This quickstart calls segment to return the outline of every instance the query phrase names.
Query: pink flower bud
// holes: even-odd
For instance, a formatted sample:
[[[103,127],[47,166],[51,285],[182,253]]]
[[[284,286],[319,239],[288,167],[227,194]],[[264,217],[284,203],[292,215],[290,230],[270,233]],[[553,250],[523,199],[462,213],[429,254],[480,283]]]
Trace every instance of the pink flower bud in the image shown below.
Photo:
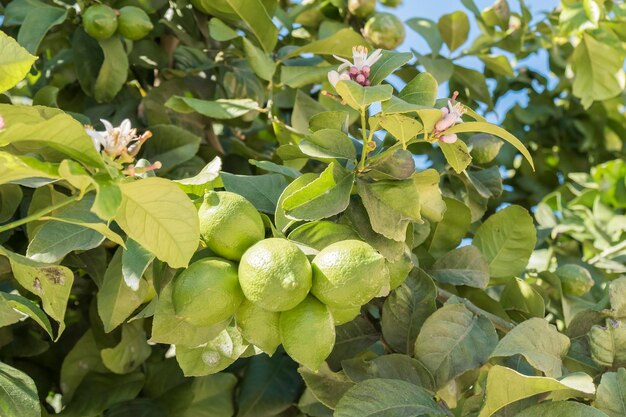
[[[357,76],[359,74],[359,70],[356,66],[352,66],[349,71],[351,76]]]
[[[455,143],[458,139],[457,135],[453,133],[454,134],[450,134],[442,135],[439,139],[441,142],[449,144]]]
[[[4,120],[2,116],[0,116],[0,129],[3,129],[5,126]]]
[[[435,125],[435,130],[439,132],[443,131],[447,129],[453,125],[457,121],[457,117],[455,114],[451,114],[449,113],[442,117]]]
[[[350,80],[350,76],[348,72],[347,71],[343,71],[345,72],[341,73],[339,79],[342,80]]]
[[[361,72],[366,78],[368,78],[370,74],[371,70],[372,69],[368,66],[366,65],[362,67]]]
[[[448,114],[449,114],[449,111],[448,107],[444,107],[440,108],[440,109],[443,114],[443,116],[444,116]]]
[[[364,83],[364,87],[365,85],[366,87],[371,85],[371,81],[368,79],[366,79]]]
[[[363,84],[366,80],[365,76],[363,74],[359,74],[358,76],[357,74],[355,81],[360,84]]]

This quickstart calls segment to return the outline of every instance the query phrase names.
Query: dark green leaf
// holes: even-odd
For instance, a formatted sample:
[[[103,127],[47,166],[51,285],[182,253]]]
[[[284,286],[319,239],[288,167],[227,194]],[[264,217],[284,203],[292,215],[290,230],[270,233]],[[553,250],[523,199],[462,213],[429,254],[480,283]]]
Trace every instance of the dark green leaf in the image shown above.
[[[489,267],[484,258],[476,247],[470,245],[455,249],[449,252],[435,262],[430,271],[431,275],[439,282],[446,284],[457,285],[462,285],[479,288],[486,288],[489,281]]]
[[[288,183],[283,175],[275,174],[269,174],[253,176],[236,175],[222,172],[220,176],[224,184],[224,188],[228,191],[236,193],[241,195],[250,201],[258,210],[268,213],[274,213],[279,198]]]

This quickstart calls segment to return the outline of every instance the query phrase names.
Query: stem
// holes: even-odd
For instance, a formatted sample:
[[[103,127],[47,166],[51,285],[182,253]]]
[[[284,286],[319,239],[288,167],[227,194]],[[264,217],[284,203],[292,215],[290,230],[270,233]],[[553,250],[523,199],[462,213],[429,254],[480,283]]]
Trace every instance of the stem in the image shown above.
[[[365,108],[359,113],[361,114],[362,134],[362,139],[363,145],[362,152],[360,160],[358,167],[358,171],[363,171],[365,166],[365,162],[368,151],[368,145],[369,141],[367,135],[366,125],[366,121]]]
[[[476,314],[484,317],[491,321],[495,328],[503,333],[507,333],[512,330],[515,326],[515,324],[499,317],[480,308],[475,305],[468,300],[457,296],[458,299],[464,304],[467,309]],[[440,288],[437,288],[437,296],[438,300],[444,302],[456,295],[449,292]]]
[[[38,219],[56,210],[66,206],[70,204],[75,201],[79,200],[82,196],[81,194],[77,194],[72,196],[61,202],[51,206],[47,207],[36,212],[28,216],[10,223],[0,226],[0,233],[1,233]]]

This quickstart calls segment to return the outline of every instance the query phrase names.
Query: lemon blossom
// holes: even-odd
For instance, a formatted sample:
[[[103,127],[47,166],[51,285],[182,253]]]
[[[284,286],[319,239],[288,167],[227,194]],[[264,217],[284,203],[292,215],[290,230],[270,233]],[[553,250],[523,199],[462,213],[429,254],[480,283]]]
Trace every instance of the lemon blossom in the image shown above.
[[[97,131],[88,125],[85,130],[91,138],[97,151],[102,151],[111,156],[116,157],[125,154],[132,156],[136,155],[140,146],[151,136],[151,132],[147,132],[140,136],[137,135],[135,128],[132,128],[130,120],[128,119],[123,120],[119,126],[115,128],[108,120],[100,119],[105,127],[105,131]]]
[[[440,109],[442,113],[442,117],[435,125],[435,132],[441,132],[458,123],[462,123],[462,117],[466,110],[464,106],[460,103],[456,103],[455,100],[459,92],[455,92],[452,98],[448,101],[448,105]],[[453,143],[457,141],[457,135],[453,133],[441,135],[439,138],[440,141],[446,143]]]
[[[4,120],[2,116],[0,116],[0,129],[4,129],[5,125]]]
[[[382,57],[382,50],[378,49],[374,51],[368,57],[368,49],[363,46],[357,46],[352,49],[353,62],[338,56],[333,55],[336,59],[342,62],[336,71],[334,70],[328,73],[329,82],[335,87],[338,82],[342,80],[352,80],[363,86],[369,86],[370,82],[369,78],[371,67]]]

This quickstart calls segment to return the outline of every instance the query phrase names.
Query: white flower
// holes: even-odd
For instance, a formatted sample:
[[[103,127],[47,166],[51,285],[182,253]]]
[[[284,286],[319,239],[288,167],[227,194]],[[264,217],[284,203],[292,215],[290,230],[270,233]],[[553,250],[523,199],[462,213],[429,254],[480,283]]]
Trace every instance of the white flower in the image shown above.
[[[338,82],[342,80],[350,80],[350,76],[347,71],[342,72],[341,74],[338,72],[333,70],[328,73],[328,79],[332,86],[335,87]]]
[[[448,100],[448,106],[441,109],[443,115],[441,119],[435,124],[435,130],[439,132],[443,131],[456,124],[457,123],[462,123],[462,116],[466,111],[465,107],[460,103],[452,104],[452,100]]]
[[[343,69],[355,67],[358,71],[362,71],[366,67],[370,68],[380,59],[382,54],[382,50],[378,49],[372,52],[372,54],[368,56],[368,49],[363,46],[357,46],[352,48],[353,58],[354,63],[339,56],[333,55],[336,59],[342,62],[337,71],[342,71]]]
[[[136,136],[136,129],[132,128],[130,120],[128,119],[123,120],[119,127],[115,127],[107,120],[101,119],[101,121],[105,127],[106,130],[102,131],[95,131],[92,127],[87,127],[86,131],[93,141],[95,148],[99,151],[103,150],[108,154],[112,156],[118,156],[128,151],[130,146],[142,138]]]

